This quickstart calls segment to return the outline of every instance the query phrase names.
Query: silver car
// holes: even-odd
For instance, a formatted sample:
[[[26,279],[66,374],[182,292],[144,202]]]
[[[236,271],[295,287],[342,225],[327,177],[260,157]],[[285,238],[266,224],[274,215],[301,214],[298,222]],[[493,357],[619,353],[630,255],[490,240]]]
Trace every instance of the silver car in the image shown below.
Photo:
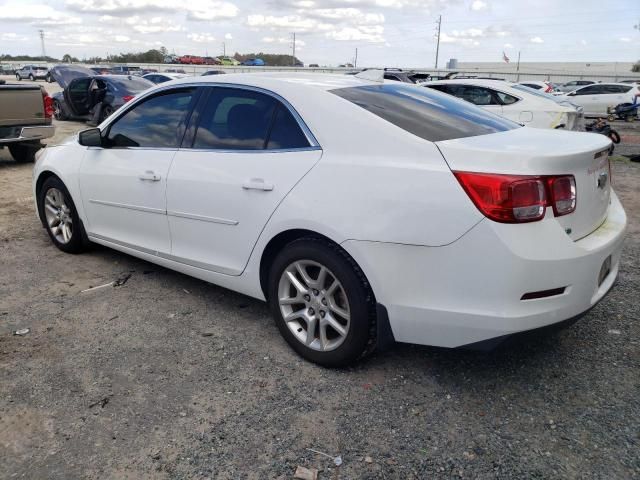
[[[46,66],[36,65],[26,65],[15,71],[16,80],[20,81],[20,80],[28,78],[29,80],[34,81],[38,79],[47,79],[48,75],[48,69]]]

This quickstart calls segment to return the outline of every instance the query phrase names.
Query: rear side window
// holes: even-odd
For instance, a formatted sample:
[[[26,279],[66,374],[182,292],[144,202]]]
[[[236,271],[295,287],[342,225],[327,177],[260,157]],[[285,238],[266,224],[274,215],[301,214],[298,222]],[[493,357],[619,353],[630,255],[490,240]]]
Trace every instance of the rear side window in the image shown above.
[[[499,91],[495,91],[495,93],[500,101],[503,105],[510,105],[517,102],[519,99],[516,97],[506,93]]]
[[[270,95],[249,90],[230,88],[213,88],[201,117],[195,137],[193,148],[204,149],[237,150],[291,149],[308,147],[309,143],[296,120],[286,107]]]
[[[510,130],[521,127],[520,125],[486,111],[471,104],[433,90],[429,88],[400,84],[382,84],[336,89],[331,92],[349,101],[399,127],[425,140],[438,141],[475,136]]]
[[[177,148],[182,139],[186,117],[192,108],[191,104],[195,93],[195,89],[184,89],[154,96],[142,102],[135,105],[111,124],[107,138],[112,147],[117,147]]]

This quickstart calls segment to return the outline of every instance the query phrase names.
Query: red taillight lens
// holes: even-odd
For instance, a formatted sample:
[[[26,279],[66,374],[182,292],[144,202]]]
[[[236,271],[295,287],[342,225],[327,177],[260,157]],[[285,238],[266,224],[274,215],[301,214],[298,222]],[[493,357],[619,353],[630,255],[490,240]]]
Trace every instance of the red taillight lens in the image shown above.
[[[541,220],[544,216],[546,206],[553,206],[555,216],[565,215],[574,211],[576,203],[576,190],[574,176],[525,176],[481,173],[471,172],[454,172],[455,176],[478,209],[486,216],[495,221],[503,223],[523,223]]]
[[[126,96],[123,96],[122,98],[125,103],[128,102],[134,98],[136,97],[129,95]]]
[[[564,215],[574,212],[576,205],[576,186],[574,176],[560,176],[558,177],[547,177],[547,181],[553,202],[552,205],[555,215],[558,216]]]
[[[53,116],[54,110],[53,105],[53,101],[52,99],[44,89],[42,91],[44,114],[44,115],[46,119],[51,119]]]

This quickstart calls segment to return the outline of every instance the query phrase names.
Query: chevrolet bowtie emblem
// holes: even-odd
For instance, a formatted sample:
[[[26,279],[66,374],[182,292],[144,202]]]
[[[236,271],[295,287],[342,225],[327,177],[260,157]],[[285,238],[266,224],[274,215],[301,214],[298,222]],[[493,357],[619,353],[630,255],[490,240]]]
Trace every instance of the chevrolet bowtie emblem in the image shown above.
[[[600,189],[604,189],[607,183],[608,179],[608,173],[604,172],[602,172],[598,175],[597,180],[597,187]]]

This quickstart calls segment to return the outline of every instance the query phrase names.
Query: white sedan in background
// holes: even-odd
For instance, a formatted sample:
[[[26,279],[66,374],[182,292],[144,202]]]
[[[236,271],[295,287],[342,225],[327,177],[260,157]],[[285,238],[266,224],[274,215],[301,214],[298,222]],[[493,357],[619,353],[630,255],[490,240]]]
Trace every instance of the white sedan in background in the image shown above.
[[[163,83],[140,94],[96,127],[40,152],[35,166],[33,186],[38,214],[54,245],[64,252],[79,253],[92,241],[268,302],[280,332],[295,351],[307,359],[328,366],[349,364],[392,340],[438,346],[495,345],[511,334],[575,320],[602,299],[616,280],[627,216],[610,185],[607,151],[611,142],[603,135],[527,128],[437,91],[396,82],[383,83],[356,76],[291,73],[281,74],[253,73],[191,78]]]
[[[582,130],[582,112],[580,107],[573,105],[567,100],[558,100],[558,98],[518,84],[500,80],[468,79],[459,80],[458,79],[427,82],[423,87],[438,90],[470,102],[496,114],[518,123],[535,128],[577,130]]]
[[[608,108],[616,106],[623,103],[633,103],[636,96],[640,95],[640,86],[637,84],[623,83],[599,83],[581,87],[564,95],[558,96],[558,98],[566,99],[572,103],[579,105],[584,109],[584,116],[606,116],[608,112]]]
[[[522,81],[517,83],[519,84],[536,90],[542,91],[540,92],[545,93],[551,94],[555,92],[554,86],[548,82],[544,81]]]

